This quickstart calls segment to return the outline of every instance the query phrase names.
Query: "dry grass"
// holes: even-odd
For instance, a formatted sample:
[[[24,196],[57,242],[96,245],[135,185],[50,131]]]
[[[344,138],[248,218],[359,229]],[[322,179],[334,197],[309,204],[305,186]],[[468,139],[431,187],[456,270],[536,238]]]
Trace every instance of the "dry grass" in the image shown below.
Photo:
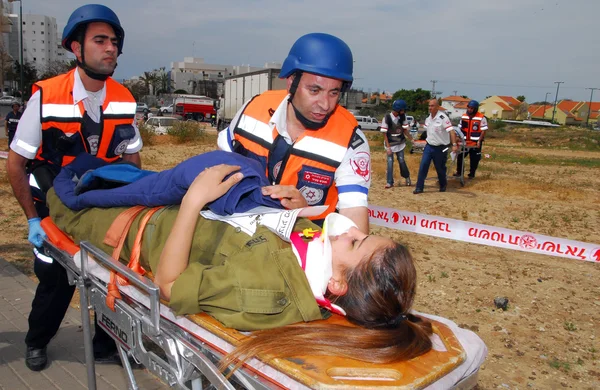
[[[417,262],[419,286],[415,309],[449,318],[462,326],[473,330],[488,344],[489,356],[480,373],[479,389],[514,388],[552,389],[558,388],[595,389],[600,387],[600,348],[598,328],[600,321],[600,265],[579,261],[494,248],[374,227],[373,232],[389,236],[409,246]],[[577,129],[513,129],[490,132],[483,152],[496,157],[482,160],[476,179],[461,187],[457,180],[450,180],[447,193],[438,193],[432,168],[423,195],[412,195],[413,186],[384,189],[386,161],[378,134],[370,133],[373,159],[370,203],[378,205],[594,243],[600,247],[600,177],[596,163],[565,166],[550,160],[582,160],[599,161],[598,134]],[[4,164],[0,161],[0,256],[14,262],[27,273],[32,256],[26,241],[26,222],[7,185]],[[154,170],[166,169],[191,156],[213,149],[217,139],[213,133],[189,143],[178,144],[169,136],[156,136],[154,145],[146,145],[142,152],[144,168]],[[406,154],[406,159],[415,183],[421,154]],[[496,311],[492,300],[498,296],[508,297],[508,311]],[[544,157],[524,163],[510,162],[514,156],[525,159],[529,156]],[[6,140],[0,140],[0,150],[6,148]],[[396,183],[400,183],[397,165],[395,165]]]

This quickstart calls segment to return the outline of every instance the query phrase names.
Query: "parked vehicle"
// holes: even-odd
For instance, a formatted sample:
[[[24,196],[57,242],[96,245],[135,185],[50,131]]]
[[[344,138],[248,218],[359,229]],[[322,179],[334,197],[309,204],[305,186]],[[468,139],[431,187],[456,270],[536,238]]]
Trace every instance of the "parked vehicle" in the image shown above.
[[[380,130],[381,125],[379,121],[375,118],[368,116],[355,116],[356,119],[358,123],[358,127],[362,130]]]
[[[257,71],[225,78],[224,91],[224,97],[218,102],[217,107],[222,109],[222,119],[220,116],[221,128],[226,128],[237,112],[245,103],[255,96],[268,90],[273,90],[286,89],[286,79],[279,79],[280,69],[269,68]]]
[[[159,116],[167,113],[172,114],[173,112],[173,104],[171,104],[169,105],[160,107],[158,111],[158,114]]]
[[[17,97],[7,95],[5,96],[0,97],[0,105],[5,106],[11,106],[15,103],[21,104],[20,100]]]
[[[170,128],[174,125],[178,118],[167,116],[160,117],[151,117],[144,123],[148,126],[157,134],[167,134]]]
[[[148,112],[149,110],[149,108],[147,104],[145,103],[137,103],[136,110],[136,112]]]
[[[216,112],[213,99],[205,96],[193,95],[179,95],[175,100],[173,104],[174,108],[174,113],[183,117],[188,120],[203,121],[210,121],[214,114],[216,117]]]

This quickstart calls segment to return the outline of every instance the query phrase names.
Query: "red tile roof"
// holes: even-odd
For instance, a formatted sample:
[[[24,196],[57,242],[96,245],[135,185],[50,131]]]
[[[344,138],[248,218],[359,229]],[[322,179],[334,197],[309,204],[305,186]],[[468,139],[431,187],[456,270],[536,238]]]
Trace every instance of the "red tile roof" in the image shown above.
[[[461,102],[467,102],[467,103],[471,100],[467,98],[463,98],[462,96],[450,95],[452,96],[449,96],[442,98],[442,101],[446,101]]]
[[[580,102],[568,100],[561,100],[557,105],[557,107],[564,111],[566,110],[567,111],[571,112],[579,103]]]
[[[516,105],[517,106],[521,104],[521,102],[515,98],[510,96],[497,96],[501,99],[506,103],[512,106],[512,105]]]
[[[514,109],[508,105],[502,102],[493,102],[500,106],[503,110],[508,111],[513,111]]]
[[[466,109],[467,107],[468,101],[463,101],[456,103],[454,106],[455,109]]]

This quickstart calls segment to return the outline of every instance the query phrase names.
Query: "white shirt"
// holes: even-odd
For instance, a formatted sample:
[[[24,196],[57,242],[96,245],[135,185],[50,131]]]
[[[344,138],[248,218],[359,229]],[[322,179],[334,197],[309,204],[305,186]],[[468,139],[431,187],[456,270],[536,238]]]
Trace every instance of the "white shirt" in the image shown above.
[[[340,165],[336,170],[334,178],[335,184],[338,190],[338,199],[337,208],[342,209],[356,207],[368,207],[368,192],[371,182],[371,161],[370,150],[367,139],[361,130],[357,128],[356,133],[362,141],[357,146],[348,148]],[[287,110],[289,94],[283,100],[275,111],[269,123],[271,129],[276,128],[278,132],[290,146],[293,142],[287,130]],[[221,150],[232,151],[234,138],[233,127],[238,123],[240,116],[246,107],[248,101],[235,115],[229,127],[218,134],[218,146]],[[337,109],[345,109],[338,106]]]
[[[9,147],[18,154],[28,159],[34,159],[42,142],[42,128],[40,116],[40,91],[36,91],[28,101],[26,110],[24,111],[16,131],[14,140]],[[105,86],[100,90],[96,92],[87,91],[83,85],[78,70],[74,72],[73,98],[76,106],[81,100],[88,115],[94,122],[99,123],[101,116],[101,108],[106,97],[106,90]],[[142,140],[135,119],[132,122],[135,132],[135,136],[129,142],[124,154],[133,154],[138,152],[143,146]]]
[[[452,125],[446,113],[439,110],[433,118],[432,118],[431,114],[426,118],[424,126],[427,132],[427,143],[433,146],[449,145],[451,140],[449,132],[454,130],[453,129]]]
[[[392,145],[390,148],[393,153],[397,153],[405,149],[406,144],[404,141],[402,144],[396,145]],[[387,134],[388,128],[388,124],[385,115],[381,122],[381,127],[380,131]],[[390,115],[392,122],[397,126],[400,116],[395,116],[393,112],[391,112]],[[408,122],[409,121],[405,120],[401,125],[403,131],[409,128]]]

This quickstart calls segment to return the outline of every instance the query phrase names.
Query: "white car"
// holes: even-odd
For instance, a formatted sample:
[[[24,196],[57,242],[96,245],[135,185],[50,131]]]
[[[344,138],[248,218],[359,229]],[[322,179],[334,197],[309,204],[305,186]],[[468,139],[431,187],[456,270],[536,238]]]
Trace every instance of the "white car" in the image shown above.
[[[145,123],[148,126],[157,134],[163,135],[168,133],[168,132],[172,127],[179,119],[174,117],[160,117],[156,116],[148,119]]]
[[[147,104],[145,103],[137,103],[136,110],[136,112],[148,112],[149,110],[149,108]]]
[[[377,119],[369,116],[355,116],[356,120],[357,120],[359,129],[364,130],[379,130],[381,125]]]
[[[173,104],[171,104],[169,105],[160,107],[159,110],[159,115],[167,113],[172,114],[173,112]]]
[[[19,103],[20,105],[20,101],[18,98],[11,96],[7,96],[9,95],[0,97],[0,105],[5,106],[11,106],[15,103]]]

